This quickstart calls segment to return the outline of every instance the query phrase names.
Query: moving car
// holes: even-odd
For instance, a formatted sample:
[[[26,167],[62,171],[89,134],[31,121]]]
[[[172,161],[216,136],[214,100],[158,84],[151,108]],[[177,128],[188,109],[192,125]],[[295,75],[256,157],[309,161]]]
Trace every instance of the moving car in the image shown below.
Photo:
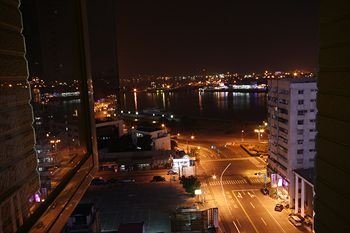
[[[92,178],[91,185],[97,186],[100,185],[104,185],[108,183],[101,177],[97,177],[93,179]]]
[[[172,170],[168,170],[167,174],[169,175],[173,175],[178,174],[176,171]]]
[[[281,212],[283,209],[284,208],[282,204],[276,204],[275,208],[273,209],[276,211]]]
[[[118,183],[118,180],[114,178],[112,178],[108,180],[108,183],[113,184]]]
[[[165,178],[161,176],[154,176],[152,180],[150,181],[153,182],[161,182],[165,181]]]
[[[123,183],[134,183],[135,181],[135,179],[131,178],[126,178],[122,179],[118,182]]]
[[[303,218],[295,214],[291,214],[288,218],[288,219],[293,225],[297,227],[302,226],[303,222]]]

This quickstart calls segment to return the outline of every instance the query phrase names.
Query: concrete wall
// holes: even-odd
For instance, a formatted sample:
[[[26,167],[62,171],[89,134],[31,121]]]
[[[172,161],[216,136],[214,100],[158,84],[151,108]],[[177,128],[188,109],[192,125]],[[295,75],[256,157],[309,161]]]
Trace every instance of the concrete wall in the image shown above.
[[[318,111],[317,126],[318,130],[317,143],[316,172],[317,177],[315,187],[316,191],[315,206],[315,228],[317,233],[342,232],[350,232],[350,219],[349,215],[350,203],[350,190],[348,186],[350,175],[350,93],[349,89],[350,83],[350,1],[344,0],[327,1],[323,0],[320,6],[320,33],[321,39],[319,60],[318,99]]]
[[[157,139],[153,139],[154,145],[154,150],[171,150],[171,144],[170,135],[168,134],[167,136],[158,138]]]

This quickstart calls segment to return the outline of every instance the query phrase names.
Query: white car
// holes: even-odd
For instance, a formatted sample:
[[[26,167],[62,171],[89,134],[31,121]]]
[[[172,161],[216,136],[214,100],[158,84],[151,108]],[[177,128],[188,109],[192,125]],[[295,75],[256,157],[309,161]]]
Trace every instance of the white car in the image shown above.
[[[302,226],[303,221],[299,216],[295,215],[290,215],[288,219],[293,225],[297,227]]]
[[[178,174],[176,171],[172,170],[168,170],[167,174],[170,175],[174,175]]]

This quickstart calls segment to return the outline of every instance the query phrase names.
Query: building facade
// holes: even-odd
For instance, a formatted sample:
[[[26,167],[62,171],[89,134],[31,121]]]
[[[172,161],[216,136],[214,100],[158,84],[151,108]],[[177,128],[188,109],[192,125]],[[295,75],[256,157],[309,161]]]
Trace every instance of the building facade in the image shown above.
[[[81,111],[79,115],[79,121],[83,127],[79,127],[81,149],[77,158],[72,152],[69,162],[63,168],[70,171],[65,174],[57,174],[58,180],[56,189],[45,199],[39,194],[40,182],[37,171],[38,159],[34,149],[35,137],[32,125],[34,121],[32,108],[29,103],[31,102],[30,87],[27,81],[28,73],[25,42],[23,35],[22,15],[19,9],[20,0],[8,0],[0,2],[0,118],[0,233],[45,232],[61,232],[68,218],[91,182],[92,176],[98,166],[96,142],[92,103],[92,86],[90,77],[87,42],[85,8],[84,1],[77,0],[64,2],[70,3],[71,9],[75,16],[69,23],[74,29],[69,40],[74,41],[75,64],[72,69],[76,79],[80,81],[80,93],[79,104]],[[38,52],[36,47],[26,44],[32,49]]]
[[[161,129],[155,128],[149,127],[151,128],[145,127],[138,127],[137,129],[133,129],[131,133],[132,133],[132,137],[134,145],[135,143],[136,145],[139,139],[148,136],[149,136],[152,141],[152,150],[171,150],[171,144],[170,135],[167,131],[166,129]]]
[[[31,208],[34,204],[34,195],[39,189],[39,177],[36,170],[37,164],[37,157],[34,148],[34,133],[32,125],[33,119],[32,111],[29,103],[30,95],[29,86],[27,80],[28,73],[27,68],[27,63],[24,56],[25,52],[25,46],[22,34],[22,24],[21,15],[18,9],[19,2],[14,0],[12,1],[0,1],[0,86],[0,190],[0,233],[15,233],[31,213]]]
[[[292,207],[294,204],[294,175],[293,171],[296,169],[314,167],[314,161],[316,152],[315,148],[316,126],[316,116],[317,112],[316,103],[317,88],[315,79],[306,78],[291,79],[268,80],[269,89],[268,96],[268,117],[269,139],[269,154],[267,172],[271,179],[271,185],[276,188],[277,195],[283,199],[287,200]]]
[[[316,174],[315,191],[315,232],[319,233],[338,232],[350,232],[350,221],[348,210],[349,204],[350,190],[346,187],[350,177],[350,159],[349,155],[350,147],[350,139],[349,135],[350,127],[350,93],[349,89],[350,81],[350,33],[349,29],[350,21],[350,1],[320,1],[320,39],[318,91],[318,100],[317,105],[318,109],[317,126],[318,133],[317,138],[317,153],[315,170]]]

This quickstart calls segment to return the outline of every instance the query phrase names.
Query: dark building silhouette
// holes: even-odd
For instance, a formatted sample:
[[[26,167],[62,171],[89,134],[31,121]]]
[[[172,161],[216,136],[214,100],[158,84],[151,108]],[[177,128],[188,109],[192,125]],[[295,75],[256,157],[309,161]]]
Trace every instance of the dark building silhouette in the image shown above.
[[[34,204],[33,202],[35,193],[39,188],[39,178],[36,170],[37,164],[37,158],[34,149],[34,133],[32,125],[33,120],[31,108],[29,104],[30,95],[29,86],[27,79],[28,74],[27,67],[27,63],[25,59],[25,44],[21,33],[22,27],[22,22],[20,13],[17,7],[19,1],[0,1],[0,232],[13,233],[17,231],[29,217],[31,211],[30,209]]]
[[[336,232],[341,233],[350,232],[349,204],[350,190],[347,186],[350,175],[350,139],[349,135],[350,129],[350,113],[349,109],[350,101],[350,93],[349,89],[350,81],[350,32],[349,28],[350,22],[350,5],[349,1],[320,1],[320,45],[319,64],[318,95],[317,140],[315,199],[315,233],[323,233]]]
[[[84,1],[77,0],[55,1],[26,1],[34,5],[23,5],[25,20],[34,15],[33,20],[29,22],[28,30],[33,34],[32,40],[28,39],[27,50],[22,32],[22,17],[19,7],[19,0],[0,1],[0,140],[1,144],[0,151],[0,232],[10,233],[15,232],[60,232],[80,199],[89,185],[95,170],[98,166],[95,131],[92,104],[92,91],[87,33],[86,28],[86,17]],[[82,155],[77,162],[57,185],[56,189],[45,199],[41,199],[39,193],[39,179],[37,171],[37,156],[34,150],[33,114],[30,105],[31,97],[27,80],[28,76],[27,62],[25,58],[25,50],[33,56],[27,57],[30,63],[35,65],[38,60],[38,66],[33,65],[30,71],[35,75],[45,76],[49,79],[75,79],[79,81],[80,86],[79,107],[79,137]],[[57,42],[71,47],[70,51],[62,51],[56,46]],[[68,10],[63,10],[63,4],[69,4]],[[42,12],[42,14],[36,14],[35,8]],[[64,36],[63,42],[59,36]],[[62,13],[66,13],[65,18]]]
[[[101,232],[100,225],[99,216],[99,212],[92,203],[82,203],[77,206],[68,220],[64,232],[69,233],[97,233]]]

